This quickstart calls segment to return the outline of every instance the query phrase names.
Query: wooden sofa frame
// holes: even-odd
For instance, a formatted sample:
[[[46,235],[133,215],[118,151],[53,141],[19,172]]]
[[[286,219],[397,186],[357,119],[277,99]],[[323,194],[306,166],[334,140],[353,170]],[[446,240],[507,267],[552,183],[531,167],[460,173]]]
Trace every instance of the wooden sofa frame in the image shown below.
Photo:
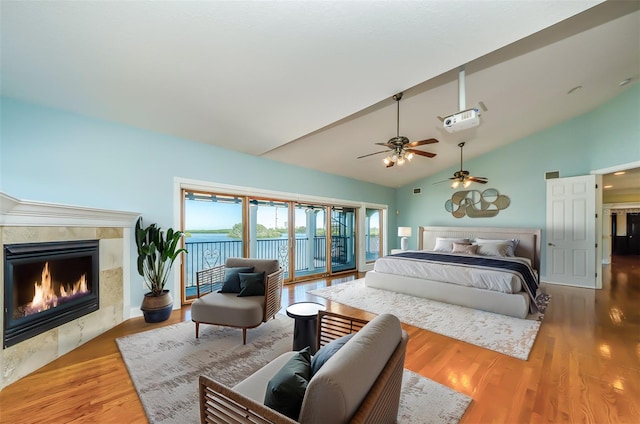
[[[294,420],[262,404],[244,396],[206,376],[201,375],[199,379],[200,414],[202,423],[253,423],[296,424]],[[408,336],[404,331],[402,338],[355,414],[351,419],[349,423],[378,423],[395,422],[396,416],[390,417],[388,411],[398,411],[398,400],[389,394],[400,391],[402,381],[405,355]],[[327,311],[319,311],[317,339],[319,348],[340,337],[359,331],[368,321]]]

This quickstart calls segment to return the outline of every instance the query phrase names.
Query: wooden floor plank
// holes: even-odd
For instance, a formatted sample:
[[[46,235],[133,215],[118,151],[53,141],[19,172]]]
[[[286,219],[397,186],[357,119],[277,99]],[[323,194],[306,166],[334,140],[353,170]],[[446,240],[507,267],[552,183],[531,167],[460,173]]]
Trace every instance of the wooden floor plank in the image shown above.
[[[410,335],[405,367],[471,397],[473,401],[462,420],[461,424],[474,423],[640,423],[640,257],[614,257],[614,264],[605,268],[602,291],[554,285],[546,285],[552,300],[528,360],[524,361],[407,325],[402,325]],[[147,324],[140,318],[131,319],[0,391],[0,423],[146,423],[146,417],[115,342],[116,338],[191,319],[189,307],[184,307],[163,324]],[[284,304],[306,300],[323,300],[308,294],[309,290],[343,282],[354,277],[300,283],[285,287]],[[374,318],[374,314],[327,301],[330,310],[366,319]]]

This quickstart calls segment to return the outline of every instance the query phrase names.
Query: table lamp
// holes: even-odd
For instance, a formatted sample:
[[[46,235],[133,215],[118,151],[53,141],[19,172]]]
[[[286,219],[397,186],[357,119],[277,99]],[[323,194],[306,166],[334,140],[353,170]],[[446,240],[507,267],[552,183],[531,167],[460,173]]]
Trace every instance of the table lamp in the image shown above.
[[[408,250],[408,239],[411,235],[412,231],[411,227],[398,227],[398,237],[401,237],[401,250]]]

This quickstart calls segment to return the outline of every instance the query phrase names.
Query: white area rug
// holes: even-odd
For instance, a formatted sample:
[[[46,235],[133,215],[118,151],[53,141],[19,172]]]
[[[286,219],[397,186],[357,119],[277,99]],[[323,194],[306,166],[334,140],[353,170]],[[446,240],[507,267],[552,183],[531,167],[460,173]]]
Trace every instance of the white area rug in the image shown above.
[[[310,291],[311,294],[377,314],[388,313],[396,315],[402,322],[446,336],[524,360],[528,357],[542,322],[535,320],[521,319],[434,301],[389,291],[366,287],[363,278],[353,281]]]
[[[148,417],[151,423],[199,423],[198,376],[205,374],[228,386],[232,386],[245,378],[274,358],[291,349],[293,320],[283,315],[279,316],[255,329],[248,330],[246,346],[242,345],[241,330],[207,325],[200,326],[200,339],[195,338],[194,324],[185,322],[117,339],[118,346]],[[471,401],[469,397],[405,369],[398,423],[458,423]]]

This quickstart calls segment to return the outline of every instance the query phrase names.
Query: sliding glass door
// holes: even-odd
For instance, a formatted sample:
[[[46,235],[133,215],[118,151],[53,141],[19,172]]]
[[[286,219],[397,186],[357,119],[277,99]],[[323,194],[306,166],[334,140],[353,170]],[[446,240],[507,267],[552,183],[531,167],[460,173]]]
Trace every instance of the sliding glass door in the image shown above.
[[[289,272],[288,268],[289,258],[289,235],[290,231],[288,223],[289,221],[289,203],[281,201],[273,200],[253,198],[249,200],[249,227],[248,231],[249,257],[253,258],[268,259],[278,259],[281,265],[285,270],[285,279],[289,279]]]
[[[331,207],[331,244],[330,248],[331,256],[331,272],[342,272],[356,269],[356,213],[355,208],[345,207]]]
[[[183,191],[183,229],[185,233],[185,247],[189,253],[184,256],[183,283],[184,300],[196,297],[196,271],[216,266],[224,263],[228,257],[243,257],[245,248],[243,209],[244,200],[240,197],[207,193],[201,193],[190,191]]]
[[[368,264],[373,262],[382,255],[381,231],[382,225],[382,210],[376,209],[366,208],[365,227],[365,260]]]
[[[326,206],[320,205],[296,203],[294,207],[295,213],[295,243],[293,247],[294,262],[295,266],[293,271],[295,278],[326,274],[328,268],[326,258],[327,254],[326,233]]]
[[[335,273],[355,271],[357,262],[357,211],[355,207],[298,202],[249,196],[213,193],[182,189],[183,207],[182,228],[185,233],[185,246],[189,253],[185,255],[182,275],[183,283],[183,302],[187,303],[196,297],[196,271],[224,264],[228,257],[246,257],[268,259],[278,259],[285,272],[285,281],[289,282],[331,275]]]

